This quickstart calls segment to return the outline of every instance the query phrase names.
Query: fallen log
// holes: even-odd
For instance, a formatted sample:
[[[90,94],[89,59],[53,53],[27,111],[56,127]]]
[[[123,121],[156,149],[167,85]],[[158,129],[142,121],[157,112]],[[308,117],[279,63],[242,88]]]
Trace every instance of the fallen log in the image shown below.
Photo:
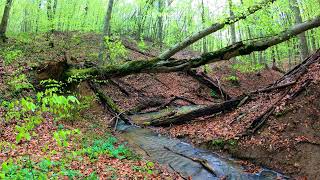
[[[290,82],[297,81],[298,76],[299,77],[306,72],[309,66],[317,61],[319,61],[320,55],[320,49],[313,54],[307,58],[301,63],[291,70],[286,73],[283,77],[278,80],[272,85],[270,87],[278,86],[287,82]]]
[[[196,68],[206,64],[230,59],[238,56],[247,55],[253,52],[257,51],[261,51],[265,50],[270,47],[288,40],[299,34],[303,32],[320,26],[320,15],[310,20],[294,26],[283,31],[276,35],[248,42],[242,41],[221,49],[213,52],[205,53],[199,57],[188,59],[167,59],[155,58],[151,59],[137,60],[116,64],[110,64],[103,66],[81,69],[71,68],[65,71],[64,78],[67,79],[70,77],[84,77],[85,80],[93,76],[103,78],[107,77],[108,78],[124,76],[137,73],[152,73],[167,72],[186,71],[192,68]]]
[[[140,112],[144,110],[149,108],[153,108],[161,106],[165,103],[165,100],[163,96],[149,97],[145,96],[142,101],[139,102],[139,105],[131,109],[126,112],[127,114],[132,115]]]
[[[118,117],[115,119],[117,122],[118,118],[119,118],[125,122],[125,123],[130,124],[131,124],[131,121],[129,117],[125,114],[124,115],[124,110],[121,109],[113,100],[113,99],[103,92],[103,91],[99,85],[99,84],[93,82],[89,82],[89,84],[91,88],[96,94],[104,106],[112,113],[113,113],[114,117]]]
[[[228,100],[232,98],[226,93],[226,92],[223,88],[216,83],[208,76],[203,72],[198,72],[195,70],[189,70],[188,73],[191,76],[195,79],[199,81],[201,83],[205,85],[209,88],[215,91],[216,92],[220,92],[220,94],[224,97],[221,97],[225,100]]]
[[[137,125],[152,126],[168,126],[172,124],[179,124],[187,122],[195,119],[200,117],[207,116],[222,112],[229,111],[237,107],[240,102],[242,101],[243,97],[239,97],[239,98],[227,101],[220,103],[209,105],[197,105],[177,107],[169,107],[156,112],[143,113],[130,116],[131,121]]]
[[[250,92],[250,94],[264,93],[273,91],[274,90],[286,88],[295,84],[297,82],[295,81],[293,82],[291,82],[284,84],[276,86],[266,87],[268,88],[261,89],[254,91]]]

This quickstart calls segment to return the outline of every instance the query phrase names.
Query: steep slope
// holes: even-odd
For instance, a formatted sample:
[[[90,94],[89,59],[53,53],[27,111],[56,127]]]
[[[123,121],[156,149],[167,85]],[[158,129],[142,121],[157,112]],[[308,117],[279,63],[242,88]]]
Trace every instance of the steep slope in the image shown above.
[[[248,159],[277,170],[282,171],[288,175],[304,177],[305,176],[311,179],[318,179],[320,172],[320,159],[319,153],[320,148],[319,119],[320,115],[318,99],[320,95],[319,87],[320,79],[320,51],[318,51],[276,82],[273,87],[279,86],[291,82],[296,82],[295,84],[283,89],[277,89],[267,93],[261,93],[252,97],[250,101],[233,111],[225,114],[220,114],[208,120],[200,121],[195,121],[191,124],[176,126],[168,129],[171,135],[178,137],[186,137],[196,144],[203,145],[209,148],[221,148],[227,150],[237,157]]]

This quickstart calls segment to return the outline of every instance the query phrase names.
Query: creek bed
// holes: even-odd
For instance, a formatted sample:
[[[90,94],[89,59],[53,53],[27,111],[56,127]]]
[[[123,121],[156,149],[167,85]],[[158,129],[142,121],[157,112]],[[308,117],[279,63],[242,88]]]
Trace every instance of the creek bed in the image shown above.
[[[166,166],[172,170],[179,173],[183,178],[191,177],[196,180],[217,179],[225,178],[235,180],[259,180],[288,179],[288,178],[274,171],[268,169],[262,168],[259,173],[252,174],[245,172],[245,167],[237,163],[233,160],[208,151],[196,148],[189,144],[176,139],[172,139],[155,133],[151,130],[128,125],[120,122],[117,128],[121,133],[121,135],[131,146],[136,147],[137,151],[143,152],[150,157],[150,159],[157,162],[162,165]]]

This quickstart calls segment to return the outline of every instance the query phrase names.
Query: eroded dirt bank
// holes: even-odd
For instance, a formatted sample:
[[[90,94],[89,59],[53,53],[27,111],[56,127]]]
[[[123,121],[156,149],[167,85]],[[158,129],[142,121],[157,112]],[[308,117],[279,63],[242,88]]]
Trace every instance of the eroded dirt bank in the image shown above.
[[[294,85],[281,90],[276,90],[269,93],[260,94],[244,105],[237,109],[228,113],[218,115],[215,117],[201,121],[195,121],[189,124],[174,126],[166,129],[170,135],[177,137],[183,137],[191,140],[194,144],[211,149],[226,151],[239,158],[246,159],[282,172],[288,175],[295,177],[314,179],[319,179],[320,168],[320,138],[319,129],[320,105],[318,101],[320,94],[319,90],[320,76],[319,50],[302,65],[283,77],[276,83],[277,85],[295,81]],[[248,131],[257,120],[262,120],[263,125],[261,129],[250,129],[254,131]]]

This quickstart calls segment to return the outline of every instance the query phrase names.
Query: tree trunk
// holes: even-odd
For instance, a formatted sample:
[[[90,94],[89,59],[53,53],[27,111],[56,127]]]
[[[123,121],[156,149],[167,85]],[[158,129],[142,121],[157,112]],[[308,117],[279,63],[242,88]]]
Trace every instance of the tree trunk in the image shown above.
[[[158,0],[158,14],[159,12],[158,16],[157,25],[158,29],[157,32],[158,42],[160,47],[160,51],[162,50],[163,46],[163,15],[164,5],[164,1],[162,0]]]
[[[231,42],[231,44],[232,44],[236,43],[237,39],[236,41],[236,37],[235,25],[234,23],[230,25]],[[234,20],[235,18],[232,8],[233,7],[232,0],[228,0],[229,7],[229,11],[230,19]]]
[[[106,12],[104,24],[103,33],[101,40],[101,45],[99,54],[98,58],[99,60],[99,64],[102,65],[104,63],[103,58],[103,54],[106,49],[104,40],[105,36],[111,37],[111,27],[110,23],[111,19],[113,6],[114,2],[114,0],[109,0],[108,7],[107,11]],[[109,60],[109,56],[107,53],[106,58],[106,60]]]
[[[284,42],[301,33],[310,29],[320,26],[320,16],[318,16],[313,19],[300,24],[294,26],[282,32],[277,35],[264,38],[248,42],[239,42],[214,52],[205,53],[199,57],[189,59],[175,60],[177,59],[164,60],[156,58],[149,60],[139,60],[131,61],[119,64],[112,64],[98,67],[94,68],[78,69],[69,69],[64,76],[69,77],[76,75],[81,77],[91,75],[95,76],[96,75],[111,78],[111,77],[124,76],[136,73],[164,72],[185,71],[190,69],[199,67],[203,65],[224,60],[227,60],[234,57],[243,55],[247,55],[255,51],[261,51],[265,50],[270,47],[280,43]]]
[[[52,0],[48,0],[47,3],[47,14],[48,20],[50,24],[49,27],[49,31],[47,35],[47,38],[49,42],[49,46],[52,48],[54,47],[54,43],[53,36],[52,38],[55,29],[54,20],[55,15],[57,6],[57,0],[54,0],[53,5],[52,4]]]
[[[301,61],[307,57],[309,53],[308,49],[308,45],[306,37],[305,32],[300,33],[298,36],[300,43],[299,47],[300,51],[300,55]],[[298,24],[302,23],[302,19],[300,9],[297,0],[290,0],[290,6],[291,8],[294,13],[295,19],[295,23]]]
[[[202,0],[201,3],[202,10],[201,15],[203,29],[205,26],[205,13],[204,0]],[[207,39],[205,36],[203,39],[203,45],[202,43],[203,49],[203,53],[207,53],[208,52],[207,47]]]
[[[6,36],[6,32],[9,18],[13,0],[7,0],[6,3],[4,11],[1,22],[0,27],[0,40],[4,42],[6,42],[7,37]]]
[[[188,106],[176,107],[164,109],[160,111],[134,115],[130,116],[130,118],[134,124],[140,125],[153,126],[168,126],[172,124],[178,124],[193,120],[200,117],[212,115],[224,111],[229,111],[237,107],[243,98],[241,97],[236,99],[228,101],[221,103],[209,105],[208,106],[204,105],[198,105]]]

